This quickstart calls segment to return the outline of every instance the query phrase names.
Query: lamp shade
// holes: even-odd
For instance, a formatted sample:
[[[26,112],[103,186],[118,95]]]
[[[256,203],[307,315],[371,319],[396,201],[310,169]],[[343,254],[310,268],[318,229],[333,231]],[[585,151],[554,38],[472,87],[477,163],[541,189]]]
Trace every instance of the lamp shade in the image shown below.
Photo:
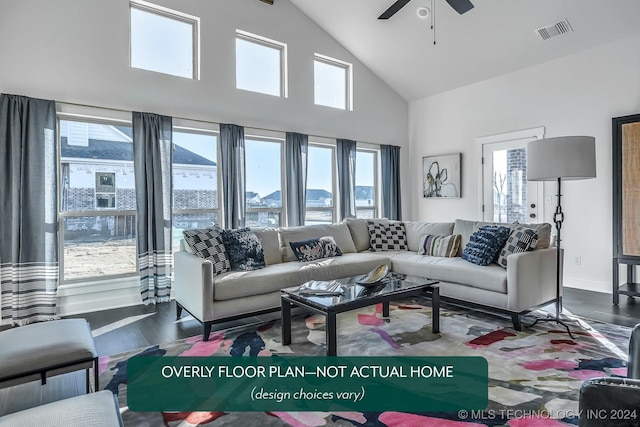
[[[548,181],[560,179],[566,180],[576,180],[592,178],[596,178],[595,138],[588,136],[566,136],[530,141],[527,146],[527,181]]]

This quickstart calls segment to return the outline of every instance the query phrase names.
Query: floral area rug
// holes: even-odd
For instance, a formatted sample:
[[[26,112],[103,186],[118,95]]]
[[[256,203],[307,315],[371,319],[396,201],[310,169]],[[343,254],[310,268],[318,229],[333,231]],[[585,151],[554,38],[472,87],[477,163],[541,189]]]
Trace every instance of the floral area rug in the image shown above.
[[[441,333],[432,334],[429,301],[413,299],[392,303],[389,322],[381,317],[381,305],[338,315],[338,355],[346,356],[481,356],[487,359],[489,368],[489,406],[481,413],[460,413],[338,412],[229,412],[133,412],[128,409],[126,397],[127,388],[126,367],[128,358],[137,355],[178,356],[219,356],[324,355],[325,321],[323,315],[295,316],[292,321],[292,345],[281,346],[280,321],[260,325],[235,328],[212,333],[207,343],[196,337],[100,359],[100,386],[117,394],[125,426],[292,426],[299,427],[332,426],[376,426],[399,427],[442,426],[507,426],[514,427],[579,425],[578,402],[579,390],[584,380],[601,376],[625,376],[629,328],[582,319],[579,326],[572,326],[573,340],[563,328],[551,322],[543,322],[519,332],[514,330],[509,320],[475,311],[452,307],[441,309]]]

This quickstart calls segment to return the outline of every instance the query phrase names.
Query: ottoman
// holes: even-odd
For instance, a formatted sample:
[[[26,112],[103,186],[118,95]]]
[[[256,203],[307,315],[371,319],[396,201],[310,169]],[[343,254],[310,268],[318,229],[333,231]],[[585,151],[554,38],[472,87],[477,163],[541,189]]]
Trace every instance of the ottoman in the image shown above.
[[[77,396],[69,399],[65,399],[0,417],[0,427],[11,427],[15,426],[28,427],[112,427],[123,426],[118,405],[113,394],[109,391],[100,391],[100,392]]]
[[[90,379],[89,370],[93,367],[94,372],[95,390],[98,390],[98,359],[94,341],[89,325],[84,319],[65,319],[47,322],[36,323],[10,329],[0,332],[0,388],[8,387],[37,380],[44,384],[49,377],[83,369],[86,370],[86,380],[87,394],[90,390]]]

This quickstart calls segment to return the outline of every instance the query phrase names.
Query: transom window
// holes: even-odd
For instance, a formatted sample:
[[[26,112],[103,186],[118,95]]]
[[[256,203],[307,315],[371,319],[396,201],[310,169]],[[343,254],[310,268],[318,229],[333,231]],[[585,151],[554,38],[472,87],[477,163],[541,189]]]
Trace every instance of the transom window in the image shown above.
[[[357,150],[356,157],[356,216],[359,218],[374,218],[378,216],[378,180],[377,165],[378,151]]]
[[[333,223],[335,216],[335,204],[333,199],[334,189],[335,152],[334,148],[329,146],[315,145],[310,144],[308,148],[308,154],[307,177],[305,221],[305,225],[314,224]]]
[[[243,31],[237,29],[236,38],[236,88],[276,96],[287,97],[287,53],[286,44]]]
[[[352,97],[352,65],[342,61],[319,54],[315,54],[314,65],[314,94],[315,104],[346,110],[353,110]]]
[[[154,71],[186,78],[198,79],[199,59],[199,18],[140,0],[130,1],[130,63],[131,67]]]
[[[246,196],[246,227],[264,227],[268,226],[275,227],[283,225],[282,220],[283,195],[282,191],[281,142],[276,140],[260,139],[253,137],[247,137],[245,141]]]

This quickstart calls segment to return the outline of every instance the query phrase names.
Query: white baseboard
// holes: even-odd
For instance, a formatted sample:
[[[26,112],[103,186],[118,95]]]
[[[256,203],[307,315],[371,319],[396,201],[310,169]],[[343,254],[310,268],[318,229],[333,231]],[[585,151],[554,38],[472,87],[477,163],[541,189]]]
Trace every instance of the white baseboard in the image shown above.
[[[64,316],[111,309],[142,304],[139,286],[139,279],[136,277],[128,277],[94,282],[80,283],[60,286],[58,290],[57,304],[58,308],[58,314]]]
[[[563,287],[573,288],[591,291],[611,294],[612,292],[611,284],[607,282],[593,281],[564,277],[563,280]]]

